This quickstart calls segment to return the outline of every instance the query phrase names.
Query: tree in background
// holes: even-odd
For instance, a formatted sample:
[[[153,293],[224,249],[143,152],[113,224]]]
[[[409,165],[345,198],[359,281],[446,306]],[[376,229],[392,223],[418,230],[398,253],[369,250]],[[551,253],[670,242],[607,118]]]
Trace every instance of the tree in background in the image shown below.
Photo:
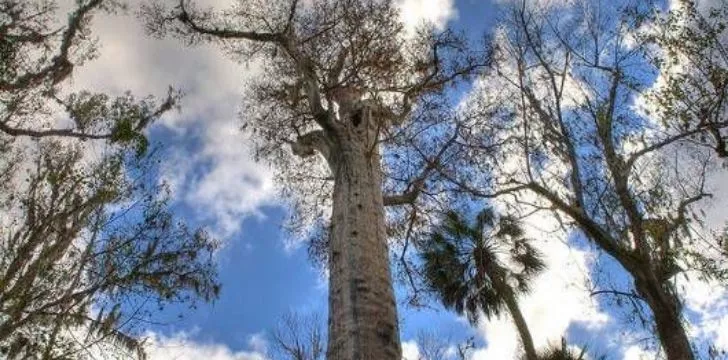
[[[8,358],[53,359],[82,358],[105,347],[116,346],[144,357],[139,337],[145,328],[138,328],[152,317],[152,311],[169,303],[194,303],[197,298],[207,301],[214,299],[219,291],[212,255],[216,245],[202,230],[190,230],[182,223],[176,222],[166,208],[166,198],[156,195],[163,191],[143,168],[134,168],[141,177],[130,181],[122,154],[109,155],[92,164],[84,163],[82,149],[77,146],[65,146],[55,142],[40,142],[36,153],[25,152],[30,157],[27,171],[21,171],[4,184],[1,207],[3,212],[0,243],[0,352]]]
[[[405,31],[395,3],[390,0],[328,0],[309,3],[295,0],[243,1],[224,12],[197,9],[190,1],[181,0],[171,7],[156,2],[149,5],[146,10],[150,32],[161,36],[170,33],[188,43],[211,42],[218,44],[237,61],[260,61],[263,74],[250,86],[248,106],[243,112],[244,125],[254,136],[258,155],[279,168],[284,194],[296,194],[309,199],[313,191],[314,209],[293,208],[299,218],[327,219],[320,222],[325,230],[329,274],[329,336],[327,359],[401,359],[399,329],[389,261],[387,230],[385,226],[385,206],[401,206],[413,203],[422,192],[424,182],[434,169],[435,159],[410,161],[420,165],[414,175],[399,168],[383,168],[381,158],[393,144],[407,146],[413,135],[412,129],[439,126],[444,130],[451,124],[434,112],[443,106],[443,89],[477,70],[483,63],[469,55],[463,41],[449,32],[426,29],[411,35]],[[401,194],[383,195],[384,180],[392,176],[392,172],[400,172]]]
[[[0,3],[0,133],[9,136],[27,136],[35,138],[57,136],[84,139],[104,139],[115,143],[133,146],[142,154],[148,145],[142,132],[148,125],[174,106],[180,96],[171,90],[165,101],[158,105],[150,98],[139,101],[129,94],[114,98],[106,94],[82,91],[65,95],[63,87],[76,69],[96,56],[96,44],[91,35],[89,24],[94,13],[101,12],[112,13],[124,7],[121,2],[114,0],[82,0],[76,2],[76,8],[69,13],[67,24],[57,25],[57,3],[52,0],[8,0]],[[68,120],[63,124],[59,124],[59,119]]]
[[[326,338],[325,329],[321,320],[317,314],[308,314],[304,315],[296,313],[288,313],[282,317],[277,326],[272,333],[272,356],[276,359],[303,360],[325,360]]]
[[[487,208],[478,213],[472,224],[455,211],[447,212],[441,224],[437,227],[429,241],[422,245],[422,252],[425,281],[447,308],[454,309],[458,314],[466,315],[472,324],[477,324],[481,312],[487,318],[499,315],[505,310],[510,315],[521,338],[526,359],[534,360],[538,358],[531,334],[518,304],[518,295],[529,292],[531,280],[546,268],[541,255],[526,239],[519,223],[510,217],[497,217],[492,209]]]
[[[420,331],[417,333],[416,342],[419,355],[418,359],[406,359],[409,360],[444,360],[448,359],[457,360],[465,360],[470,359],[472,353],[475,348],[474,337],[463,340],[454,342],[451,337],[445,336],[435,331],[429,330],[427,331]]]
[[[668,359],[694,359],[694,354],[683,323],[681,299],[675,284],[679,273],[726,282],[725,258],[714,238],[702,236],[701,216],[695,206],[711,196],[705,186],[706,178],[718,169],[711,164],[722,135],[716,137],[716,130],[725,131],[721,87],[706,91],[705,99],[711,111],[709,118],[686,115],[691,106],[674,103],[672,109],[661,108],[663,101],[692,101],[676,94],[655,102],[654,91],[664,91],[655,78],[674,76],[667,67],[657,66],[651,54],[660,50],[670,54],[670,48],[655,49],[655,37],[641,37],[647,15],[653,16],[654,8],[639,1],[613,11],[587,1],[545,7],[523,5],[515,9],[499,30],[494,66],[482,79],[481,90],[469,102],[466,145],[462,163],[441,172],[459,192],[465,191],[478,197],[504,199],[527,211],[549,211],[568,229],[578,229],[592,244],[612,258],[631,276],[632,288],[601,291],[638,301],[638,308],[649,308],[655,333]],[[698,81],[686,83],[670,80],[666,86],[693,94]],[[719,52],[713,41],[688,46],[707,46],[701,54]],[[723,70],[714,67],[702,69],[714,73],[718,82]]]
[[[153,158],[147,158],[148,142],[142,132],[153,122],[175,105],[178,96],[172,92],[161,104],[149,98],[139,101],[129,94],[114,98],[85,91],[64,94],[66,81],[78,67],[95,56],[95,45],[89,29],[90,16],[98,12],[112,12],[122,8],[120,2],[104,0],[79,0],[68,15],[66,24],[57,24],[57,4],[53,1],[9,1],[0,2],[0,181],[0,355],[10,359],[91,359],[101,351],[108,356],[116,349],[143,357],[141,334],[158,306],[178,302],[194,305],[198,299],[210,302],[219,292],[212,255],[217,244],[203,231],[192,229],[174,219],[167,209],[166,191],[154,177]]]

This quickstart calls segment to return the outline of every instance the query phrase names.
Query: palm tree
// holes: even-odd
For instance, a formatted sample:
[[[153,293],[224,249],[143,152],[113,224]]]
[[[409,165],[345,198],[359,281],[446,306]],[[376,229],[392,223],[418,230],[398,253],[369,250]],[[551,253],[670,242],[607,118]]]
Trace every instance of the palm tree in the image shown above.
[[[586,358],[587,351],[586,347],[582,347],[580,351],[576,351],[569,348],[565,339],[563,337],[559,346],[552,345],[546,348],[539,356],[539,360],[585,360]],[[597,360],[604,360],[604,357],[598,357]]]
[[[509,216],[497,217],[492,209],[486,208],[478,214],[473,225],[453,210],[446,213],[442,223],[424,244],[423,255],[425,280],[430,289],[438,295],[444,306],[468,317],[469,321],[475,325],[481,312],[487,318],[499,315],[505,310],[511,315],[523,344],[526,360],[538,360],[531,335],[518,305],[518,295],[529,292],[531,279],[546,268],[540,252],[534,248],[526,238],[518,221]]]

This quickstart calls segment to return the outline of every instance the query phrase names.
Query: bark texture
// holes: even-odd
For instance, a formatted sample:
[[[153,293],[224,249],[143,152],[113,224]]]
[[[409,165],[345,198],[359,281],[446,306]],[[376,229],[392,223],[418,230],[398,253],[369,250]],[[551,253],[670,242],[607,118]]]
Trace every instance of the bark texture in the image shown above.
[[[330,282],[329,301],[329,338],[327,360],[363,360],[368,359],[401,360],[401,351],[396,306],[391,278],[384,215],[381,166],[376,143],[376,123],[361,109],[352,115],[351,121],[347,121],[336,131],[328,158],[335,180],[333,199],[332,228],[329,249]]]
[[[668,360],[694,360],[695,357],[685,330],[682,323],[679,302],[675,295],[665,289],[656,278],[642,275],[635,275],[635,287],[653,312],[655,326],[660,342]]]

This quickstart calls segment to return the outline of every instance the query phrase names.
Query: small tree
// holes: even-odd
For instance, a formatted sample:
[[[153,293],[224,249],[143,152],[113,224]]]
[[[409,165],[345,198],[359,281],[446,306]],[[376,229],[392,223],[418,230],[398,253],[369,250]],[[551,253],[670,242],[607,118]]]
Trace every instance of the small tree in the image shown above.
[[[435,331],[419,331],[416,338],[417,347],[420,355],[418,359],[411,360],[444,360],[448,359],[457,360],[466,360],[470,358],[470,355],[475,348],[474,338],[470,337],[462,341],[453,341],[452,337],[445,336]]]
[[[307,315],[303,315],[295,313],[289,313],[284,315],[277,326],[272,333],[272,351],[275,359],[306,360],[321,360],[325,359],[326,335],[324,327],[320,318],[315,314]]]
[[[399,360],[401,356],[396,306],[390,272],[384,206],[412,205],[423,192],[425,181],[439,159],[427,157],[427,161],[410,161],[419,165],[417,169],[383,168],[381,158],[393,144],[409,145],[414,130],[437,126],[447,131],[448,124],[433,114],[445,87],[472,73],[483,64],[469,55],[463,42],[451,33],[425,29],[415,34],[406,33],[394,2],[390,0],[328,0],[309,3],[295,0],[243,1],[228,11],[218,12],[196,9],[191,1],[181,0],[170,9],[156,2],[147,7],[150,31],[160,35],[170,33],[192,44],[207,41],[217,43],[238,61],[256,59],[262,63],[263,73],[250,88],[248,106],[243,113],[246,128],[253,133],[259,157],[274,163],[280,171],[284,194],[293,194],[314,204],[314,208],[294,207],[297,218],[317,219],[328,235],[326,245],[330,278],[328,359],[354,359],[363,358]],[[401,194],[383,195],[384,180],[398,172]]]
[[[515,220],[509,217],[497,218],[492,209],[485,209],[477,215],[475,223],[471,224],[454,211],[449,211],[428,242],[423,245],[422,252],[425,280],[447,308],[454,309],[457,313],[467,315],[471,323],[476,324],[481,312],[488,318],[501,314],[503,310],[507,311],[513,320],[522,341],[527,360],[537,360],[537,355],[531,334],[518,304],[518,294],[529,292],[531,280],[546,267],[540,254],[523,235],[523,231]]]

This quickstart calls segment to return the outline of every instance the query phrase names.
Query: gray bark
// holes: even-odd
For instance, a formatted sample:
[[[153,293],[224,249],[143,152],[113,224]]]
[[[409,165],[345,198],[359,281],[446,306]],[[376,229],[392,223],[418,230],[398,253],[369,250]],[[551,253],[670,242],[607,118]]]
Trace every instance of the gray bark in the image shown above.
[[[329,294],[329,338],[327,354],[327,360],[366,360],[370,359],[401,360],[401,352],[396,305],[392,283],[385,226],[381,166],[376,143],[376,125],[368,115],[359,110],[356,118],[341,124],[331,142],[331,150],[328,159],[335,181],[333,199],[332,225],[329,252],[330,285]]]

